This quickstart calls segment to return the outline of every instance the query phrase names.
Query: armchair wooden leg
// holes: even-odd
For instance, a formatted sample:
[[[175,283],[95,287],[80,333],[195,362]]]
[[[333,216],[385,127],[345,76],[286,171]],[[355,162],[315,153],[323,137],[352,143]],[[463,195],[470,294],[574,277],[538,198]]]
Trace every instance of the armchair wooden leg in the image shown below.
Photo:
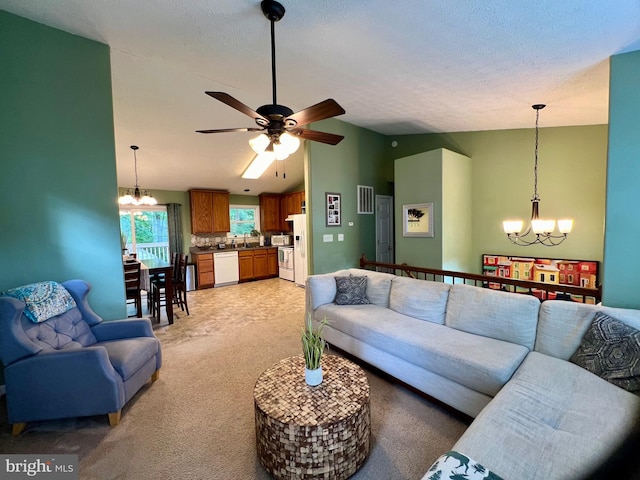
[[[151,379],[153,383],[159,379],[159,369],[153,373]]]
[[[119,422],[121,418],[121,410],[116,411],[118,412],[109,413],[108,415],[109,419],[109,423],[111,427],[118,425]]]
[[[24,430],[26,427],[26,422],[20,422],[22,423],[17,423],[13,424],[12,429],[12,436],[16,437],[20,435]]]

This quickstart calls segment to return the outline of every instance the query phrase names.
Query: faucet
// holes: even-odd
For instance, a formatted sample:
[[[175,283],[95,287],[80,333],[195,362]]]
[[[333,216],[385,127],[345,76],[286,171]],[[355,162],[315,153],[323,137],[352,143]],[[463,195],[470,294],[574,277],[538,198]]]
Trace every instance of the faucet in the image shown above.
[[[247,235],[248,234],[244,233],[244,248],[247,248],[248,244],[247,246]]]

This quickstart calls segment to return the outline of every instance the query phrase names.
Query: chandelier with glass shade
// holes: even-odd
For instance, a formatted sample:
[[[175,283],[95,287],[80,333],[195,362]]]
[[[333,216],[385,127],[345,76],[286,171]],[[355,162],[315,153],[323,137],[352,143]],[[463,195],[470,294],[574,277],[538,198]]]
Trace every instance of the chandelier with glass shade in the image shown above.
[[[136,206],[145,205],[156,205],[157,201],[149,192],[148,190],[141,190],[138,184],[137,161],[136,151],[140,148],[133,144],[130,148],[133,150],[134,156],[135,185],[134,189],[128,189],[125,194],[118,199],[118,203],[121,205],[132,205]]]
[[[555,232],[556,225],[556,221],[551,219],[541,219],[539,215],[539,207],[540,199],[537,186],[538,180],[538,154],[539,122],[539,112],[547,105],[541,104],[536,104],[531,107],[536,111],[535,138],[534,185],[534,193],[531,200],[532,204],[531,220],[526,230],[522,232],[524,222],[521,220],[504,220],[503,225],[504,231],[511,242],[516,245],[523,246],[537,245],[552,246],[556,246],[563,242],[571,231],[573,226],[573,220],[569,219],[561,219],[557,221],[558,233]]]

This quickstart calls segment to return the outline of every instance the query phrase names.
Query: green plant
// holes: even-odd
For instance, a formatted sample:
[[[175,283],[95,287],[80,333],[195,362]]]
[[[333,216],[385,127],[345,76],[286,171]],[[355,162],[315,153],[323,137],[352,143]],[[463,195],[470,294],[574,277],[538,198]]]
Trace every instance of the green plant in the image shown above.
[[[250,236],[255,237],[260,236],[260,232],[258,230],[254,229],[252,231],[251,229]]]
[[[322,336],[322,332],[324,328],[328,323],[326,317],[320,322],[318,327],[314,329],[312,316],[308,315],[305,323],[305,327],[301,330],[302,336],[303,351],[305,362],[305,367],[310,370],[320,368],[321,357],[325,347],[326,343]]]

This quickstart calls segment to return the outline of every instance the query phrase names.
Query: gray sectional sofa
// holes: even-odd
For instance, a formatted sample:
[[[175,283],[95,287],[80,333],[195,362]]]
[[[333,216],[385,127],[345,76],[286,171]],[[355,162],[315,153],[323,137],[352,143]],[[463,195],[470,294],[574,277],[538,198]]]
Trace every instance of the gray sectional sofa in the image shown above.
[[[307,312],[317,321],[327,318],[328,324],[323,333],[327,342],[433,397],[474,418],[469,428],[452,449],[469,457],[504,479],[535,479],[544,480],[580,478],[609,456],[635,424],[640,413],[640,397],[569,361],[579,348],[597,313],[604,313],[630,326],[640,330],[640,311],[609,308],[563,301],[540,302],[536,297],[508,293],[461,284],[452,285],[358,269],[309,276],[306,291]],[[346,277],[355,277],[366,295],[344,295],[344,288],[337,288],[336,276],[342,286]],[[434,478],[428,471],[423,479]],[[359,304],[364,296],[369,303]]]

